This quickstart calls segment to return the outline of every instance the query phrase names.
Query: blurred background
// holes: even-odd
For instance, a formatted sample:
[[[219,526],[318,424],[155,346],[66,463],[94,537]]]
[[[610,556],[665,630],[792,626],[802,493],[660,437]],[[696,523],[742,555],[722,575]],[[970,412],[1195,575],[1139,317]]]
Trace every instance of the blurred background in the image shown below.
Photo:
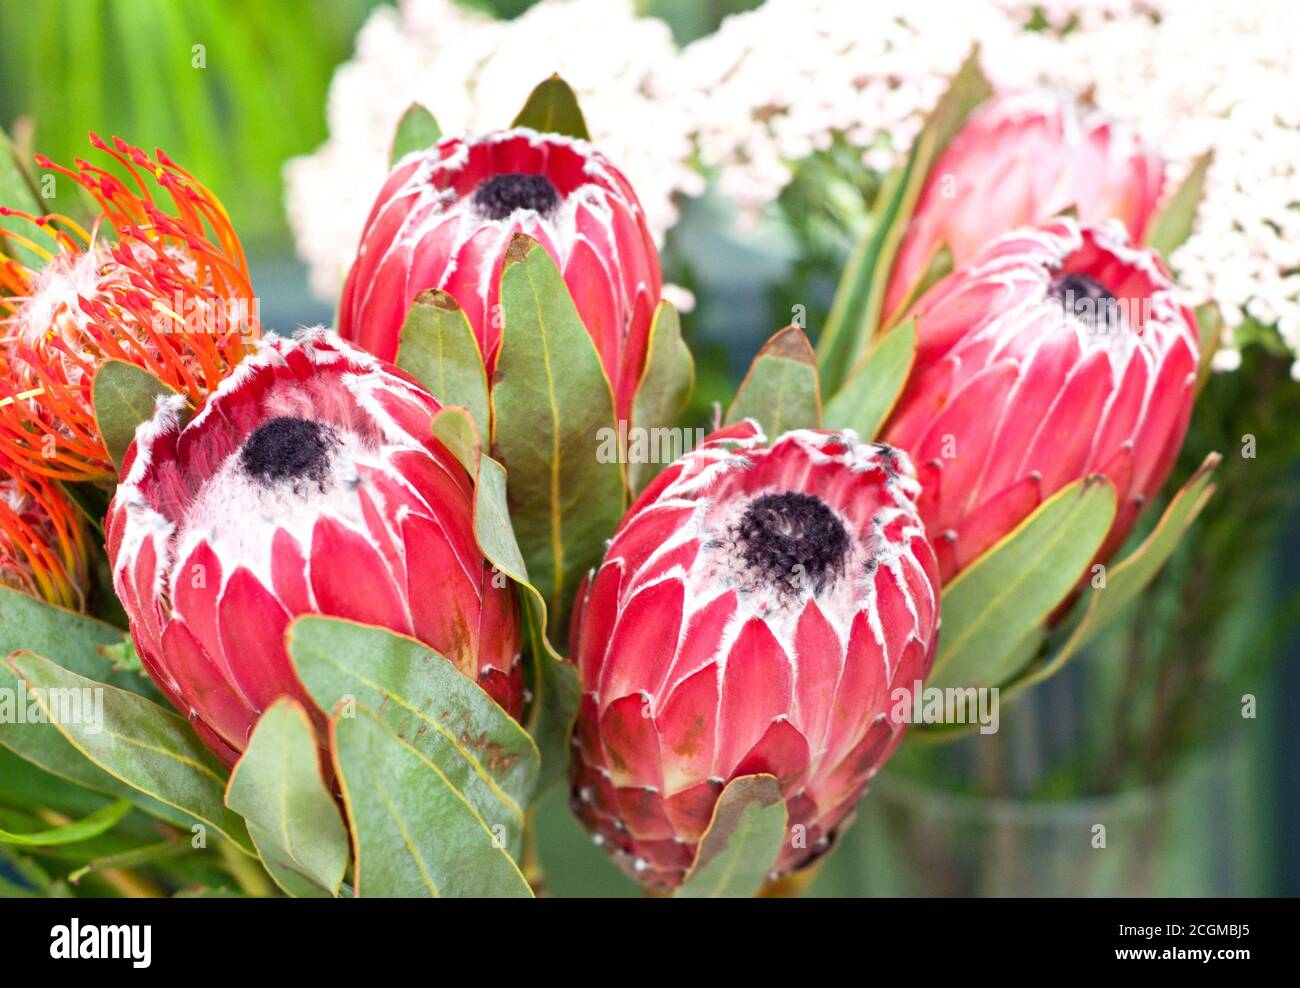
[[[1243,355],[1243,369],[1211,382],[1188,439],[1189,456],[1172,489],[1210,447],[1232,455],[1246,431],[1274,437],[1267,485],[1224,477],[1233,510],[1202,521],[1211,550],[1176,556],[1172,571],[1109,636],[1023,702],[1003,710],[1000,734],[939,747],[910,742],[871,789],[855,826],[818,876],[813,894],[1300,894],[1300,643],[1295,630],[1300,607],[1300,515],[1295,511],[1300,403],[1289,379],[1260,407],[1258,381],[1286,362],[1275,346]],[[326,108],[335,71],[355,56],[358,33],[381,5],[375,0],[113,0],[0,0],[0,123],[20,147],[66,162],[88,153],[88,130],[163,149],[220,196],[244,239],[267,327],[282,331],[332,320],[332,306],[311,249],[316,223],[323,237],[340,237],[327,182],[314,178],[314,198],[291,219],[286,204],[286,162],[319,150],[332,135]],[[829,301],[839,266],[862,225],[879,175],[833,146],[811,148],[771,210],[747,219],[707,166],[695,195],[676,197],[664,244],[667,276],[695,298],[685,323],[701,369],[690,424],[705,424],[713,401],[726,401],[761,341],[790,319],[791,299],[807,304],[812,332]],[[553,894],[637,894],[571,822],[558,791],[539,809],[539,841]],[[712,33],[727,15],[759,6],[748,0],[639,0],[636,14],[661,19],[678,47]],[[465,11],[513,19],[533,5],[528,0],[465,0]],[[1093,851],[1088,838],[1097,822],[1107,825],[1107,852]],[[1256,718],[1240,716],[1245,694],[1256,697]],[[825,217],[822,228],[789,218]],[[353,193],[340,169],[339,195]]]

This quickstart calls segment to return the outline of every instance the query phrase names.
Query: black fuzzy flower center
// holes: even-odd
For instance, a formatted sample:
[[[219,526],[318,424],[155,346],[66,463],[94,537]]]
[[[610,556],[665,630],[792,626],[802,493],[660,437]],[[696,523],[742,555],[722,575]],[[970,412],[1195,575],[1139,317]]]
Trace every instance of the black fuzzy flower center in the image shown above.
[[[1050,297],[1061,303],[1067,314],[1086,325],[1093,333],[1108,333],[1119,330],[1124,323],[1117,298],[1097,279],[1083,273],[1069,273],[1056,276],[1049,285],[1048,293]]]
[[[532,210],[543,215],[550,213],[558,206],[561,198],[554,184],[542,174],[504,173],[492,177],[481,183],[474,192],[472,199],[475,208],[482,215],[493,220],[503,220],[517,210],[522,209]]]
[[[818,593],[842,573],[851,548],[850,536],[841,520],[820,498],[802,492],[785,492],[760,496],[752,501],[735,527],[733,535],[745,564],[759,582],[775,589],[796,593],[807,587]]]
[[[313,420],[284,416],[270,419],[257,428],[247,439],[240,454],[242,469],[251,477],[268,484],[301,479],[323,482],[328,472],[332,450],[338,445],[337,436],[329,426]]]

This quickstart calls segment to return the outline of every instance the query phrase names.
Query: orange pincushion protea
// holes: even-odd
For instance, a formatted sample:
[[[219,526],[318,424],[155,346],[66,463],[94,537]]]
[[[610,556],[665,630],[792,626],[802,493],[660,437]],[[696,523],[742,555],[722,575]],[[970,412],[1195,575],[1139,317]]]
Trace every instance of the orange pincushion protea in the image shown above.
[[[13,588],[60,606],[79,610],[83,608],[88,569],[87,545],[82,524],[76,509],[56,483],[47,478],[22,472],[0,457],[0,586]]]
[[[157,150],[154,158],[116,138],[112,148],[92,133],[91,145],[115,158],[129,174],[132,187],[109,172],[78,158],[75,172],[37,156],[37,165],[68,177],[90,192],[102,210],[89,231],[60,213],[36,217],[0,206],[0,215],[22,216],[35,224],[32,238],[0,230],[2,234],[46,260],[38,271],[12,259],[0,259],[0,411],[0,454],[33,473],[65,480],[112,481],[117,473],[96,425],[92,400],[93,375],[106,360],[118,359],[142,367],[198,405],[242,356],[261,330],[243,250],[224,208],[203,185]],[[153,199],[158,188],[168,193],[174,210],[166,213]],[[38,234],[48,238],[50,249],[37,242]]]

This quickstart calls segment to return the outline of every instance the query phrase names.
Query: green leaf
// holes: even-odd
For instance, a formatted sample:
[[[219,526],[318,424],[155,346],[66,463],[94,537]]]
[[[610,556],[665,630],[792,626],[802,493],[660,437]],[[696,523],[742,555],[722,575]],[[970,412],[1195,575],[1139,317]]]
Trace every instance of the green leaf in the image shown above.
[[[884,424],[902,392],[915,360],[917,334],[914,319],[884,334],[865,356],[861,365],[826,405],[825,420],[828,428],[837,429],[852,428],[864,440],[873,440]]]
[[[545,133],[553,133],[586,140],[590,139],[586,124],[574,92],[558,74],[553,75],[533,89],[524,106],[513,122],[512,127],[524,127]]]
[[[1042,681],[1057,673],[1073,655],[1099,633],[1141,594],[1170,556],[1187,530],[1213,495],[1212,475],[1222,457],[1212,452],[1173,498],[1153,530],[1127,557],[1107,569],[1104,587],[1093,588],[1082,616],[1066,641],[1054,655],[1028,670],[1011,685],[1014,692]]]
[[[28,651],[41,655],[82,676],[118,687],[150,699],[162,699],[151,680],[129,669],[117,669],[109,658],[111,650],[123,644],[125,636],[121,629],[75,612],[54,606],[10,588],[0,587],[0,657],[19,651]]]
[[[542,631],[542,621],[537,608],[527,608],[525,612],[525,625],[532,647],[531,679],[533,695],[527,726],[538,747],[541,757],[541,768],[537,788],[539,794],[566,779],[571,733],[579,705],[581,692],[576,667],[547,650]]]
[[[770,439],[792,429],[821,427],[822,412],[815,355],[807,339],[798,327],[791,325],[779,331],[759,351],[727,412],[725,422],[729,425],[750,418],[757,419]]]
[[[437,763],[394,732],[362,705],[350,716],[336,716],[331,723],[331,748],[356,849],[355,876],[357,897],[531,897],[531,890],[500,838],[475,811]]]
[[[1197,318],[1200,358],[1197,376],[1197,395],[1204,388],[1213,369],[1213,358],[1219,347],[1224,327],[1222,317],[1217,305],[1211,301],[1198,307],[1195,312]]]
[[[35,833],[14,834],[0,829],[0,844],[40,847],[55,846],[76,843],[102,834],[111,829],[132,810],[130,801],[119,800],[94,812],[77,822]]]
[[[694,363],[692,354],[682,338],[678,313],[669,302],[660,303],[653,320],[647,345],[646,364],[633,401],[631,421],[634,426],[647,430],[672,427],[687,404],[694,385]],[[634,463],[629,466],[633,490],[641,489],[664,464]]]
[[[715,806],[711,822],[700,843],[695,860],[685,881],[674,894],[682,898],[753,897],[762,887],[776,863],[786,837],[788,817],[777,780],[771,775],[761,774],[734,778],[724,789]]]
[[[0,204],[38,216],[42,215],[45,211],[35,193],[29,175],[19,162],[14,144],[6,133],[0,128]],[[0,254],[12,257],[24,265],[36,270],[42,266],[42,258],[30,249],[8,237],[0,236]],[[32,223],[19,217],[6,216],[0,218],[0,229],[5,229],[29,239],[37,232]],[[38,235],[37,240],[43,239],[43,235]]]
[[[579,580],[602,558],[604,546],[624,512],[625,480],[619,459],[599,456],[603,436],[618,435],[612,392],[593,342],[584,327],[557,268],[545,249],[525,235],[517,233],[506,252],[500,293],[504,324],[492,396],[495,447],[507,470],[510,514],[531,581],[544,596],[551,622],[563,629]]]
[[[129,800],[144,812],[188,830],[198,822],[192,816],[142,793],[95,765],[79,751],[51,724],[31,721],[31,712],[40,710],[28,695],[26,705],[20,708],[28,712],[23,719],[0,716],[0,745],[30,764],[62,780],[100,794]],[[8,666],[0,661],[0,696],[15,696],[21,704],[24,690],[21,678]],[[0,712],[5,703],[0,699]]]
[[[935,106],[915,142],[906,162],[889,176],[881,190],[867,231],[854,249],[841,276],[827,321],[816,348],[825,393],[834,395],[852,368],[856,367],[878,331],[890,327],[881,323],[882,317],[897,318],[904,313],[881,313],[896,253],[932,165],[972,110],[993,91],[980,70],[977,45],[954,77],[946,93]]]
[[[1213,158],[1213,152],[1207,152],[1195,160],[1180,186],[1170,197],[1162,209],[1149,220],[1144,238],[1147,246],[1158,251],[1165,259],[1190,236],[1203,195],[1206,177]]]
[[[475,481],[474,523],[477,542],[486,559],[518,586],[532,657],[533,695],[527,727],[536,742],[541,758],[538,792],[563,778],[568,752],[568,732],[577,710],[578,690],[575,668],[562,658],[547,638],[547,609],[545,600],[528,578],[526,566],[514,534],[507,507],[507,473],[499,463],[481,453],[476,429],[463,409],[450,408],[435,415],[433,432],[452,448]]]
[[[253,842],[274,881],[289,895],[303,897],[337,896],[348,863],[349,841],[336,805],[321,774],[319,745],[307,712],[295,699],[285,696],[275,701],[259,718],[244,753],[230,777],[225,796],[227,806],[244,817]]]
[[[253,853],[243,822],[224,805],[225,770],[192,731],[183,718],[138,695],[79,676],[40,656],[24,652],[11,656],[7,663],[23,678],[46,717],[65,739],[92,763],[120,781],[211,826],[248,853]],[[92,712],[70,717],[62,705],[52,713],[53,697],[83,705],[87,696],[94,698]]]
[[[389,163],[391,167],[408,154],[412,152],[423,151],[435,145],[441,138],[442,132],[433,114],[419,103],[412,103],[404,113],[397,127],[390,150]]]
[[[377,712],[385,724],[437,766],[444,781],[489,826],[504,836],[503,848],[517,852],[521,844],[525,809],[534,792],[540,758],[536,746],[522,727],[446,659],[417,641],[383,629],[333,618],[306,616],[291,623],[287,639],[295,669],[316,703],[330,712],[341,702],[355,702]]]
[[[92,385],[92,394],[96,424],[114,464],[120,472],[122,461],[139,425],[154,416],[157,398],[178,393],[146,370],[121,360],[111,359],[102,363],[95,373]]]
[[[93,860],[68,875],[68,881],[75,885],[88,874],[118,868],[133,868],[152,865],[165,860],[193,854],[194,850],[188,839],[169,839],[130,849]]]
[[[488,385],[483,359],[472,329],[461,308],[449,294],[440,290],[420,291],[409,311],[401,331],[396,363],[414,377],[445,406],[457,406],[467,409],[481,435],[489,435],[489,410]]]
[[[1016,649],[1075,588],[1105,539],[1116,513],[1116,493],[1109,481],[1095,477],[1076,481],[1051,496],[1014,530],[967,567],[943,589],[942,601],[943,626],[936,660],[926,687],[1001,687],[1021,671],[1013,663],[1024,658]]]

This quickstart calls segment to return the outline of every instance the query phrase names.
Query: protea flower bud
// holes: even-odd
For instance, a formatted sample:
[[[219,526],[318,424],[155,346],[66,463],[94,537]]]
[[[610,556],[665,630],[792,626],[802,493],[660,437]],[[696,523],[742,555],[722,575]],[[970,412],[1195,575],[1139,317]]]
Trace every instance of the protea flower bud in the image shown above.
[[[797,868],[821,853],[905,728],[889,716],[893,684],[910,686],[928,672],[937,639],[936,561],[914,508],[918,487],[905,454],[882,445],[860,443],[853,433],[791,431],[770,444],[749,421],[716,434],[655,478],[622,522],[575,613],[571,644],[584,690],[574,738],[573,809],[591,832],[634,877],[650,886],[673,887],[682,881],[726,782],[741,775],[767,772],[779,779],[793,831],[777,863],[778,872]]]
[[[0,214],[24,217],[32,222],[32,237],[0,232],[46,260],[38,271],[10,258],[0,263],[0,341],[0,452],[29,471],[67,480],[114,480],[117,473],[96,427],[92,397],[93,374],[105,360],[119,359],[146,369],[197,404],[242,357],[249,342],[261,333],[242,248],[222,206],[210,192],[158,150],[154,158],[116,138],[112,149],[92,133],[92,145],[116,159],[129,174],[134,190],[110,173],[79,159],[73,172],[38,156],[37,165],[60,173],[90,192],[102,210],[89,233],[70,217],[52,213],[38,217],[0,206]],[[174,216],[158,207],[142,171],[172,198]]]
[[[319,330],[296,340],[271,339],[227,378],[188,424],[182,424],[182,399],[161,400],[155,417],[141,426],[123,464],[123,479],[108,513],[107,541],[115,588],[130,618],[132,637],[146,669],[173,703],[189,715],[200,736],[227,761],[235,760],[260,712],[279,696],[290,693],[311,707],[286,655],[283,632],[291,618],[308,612],[347,618],[414,636],[442,654],[515,716],[522,706],[517,603],[507,582],[495,579],[474,538],[471,478],[430,429],[440,404],[405,374]]]
[[[435,288],[447,291],[465,311],[491,374],[501,337],[501,321],[496,309],[504,255],[514,233],[522,232],[539,241],[555,260],[610,378],[620,416],[626,418],[643,368],[649,331],[662,286],[658,256],[636,195],[623,175],[586,141],[521,128],[478,136],[446,138],[426,151],[406,155],[390,174],[366,222],[355,261],[345,283],[339,313],[339,334],[386,360],[394,360],[406,311],[420,291]]]
[[[945,582],[1010,531],[1048,497],[1071,481],[1092,474],[1104,474],[1117,489],[1118,513],[1100,556],[1104,558],[1123,541],[1145,501],[1162,486],[1181,445],[1191,414],[1199,350],[1194,316],[1177,301],[1175,287],[1156,252],[1130,246],[1119,224],[1082,228],[1068,217],[1035,229],[1022,229],[992,242],[967,265],[939,282],[917,302],[918,353],[912,375],[884,431],[886,441],[910,452],[923,488],[918,505],[936,549]]]
[[[1163,187],[1164,162],[1134,131],[1095,112],[1084,114],[1077,105],[1045,92],[1025,92],[995,96],[975,112],[932,166],[894,264],[883,312],[892,321],[943,246],[948,247],[954,269],[964,264],[991,240],[1018,227],[1043,223],[1072,208],[1082,224],[1097,224],[1118,218],[1135,241],[1141,237],[1156,207]]]
[[[88,555],[83,526],[76,508],[55,483],[44,477],[19,471],[17,466],[0,458],[0,585],[18,590],[56,605],[77,610],[84,608],[88,574]]]

